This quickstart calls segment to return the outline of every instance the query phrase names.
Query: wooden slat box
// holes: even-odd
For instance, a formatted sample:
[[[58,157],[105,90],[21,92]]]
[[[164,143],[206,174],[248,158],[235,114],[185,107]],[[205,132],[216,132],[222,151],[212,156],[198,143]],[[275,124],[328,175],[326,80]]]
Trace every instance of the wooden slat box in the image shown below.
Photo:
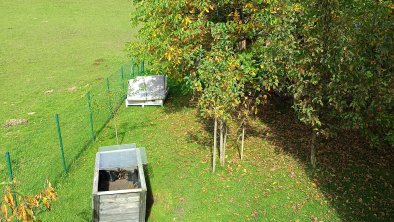
[[[146,209],[146,199],[147,189],[141,155],[141,150],[138,148],[132,148],[130,149],[123,149],[98,152],[96,156],[93,185],[93,221],[97,222],[122,221],[136,221],[141,222],[145,221]],[[131,189],[109,190],[104,190],[100,185],[103,181],[102,172],[107,172],[118,171],[122,169],[130,175],[134,172],[135,176],[133,176],[136,186]]]

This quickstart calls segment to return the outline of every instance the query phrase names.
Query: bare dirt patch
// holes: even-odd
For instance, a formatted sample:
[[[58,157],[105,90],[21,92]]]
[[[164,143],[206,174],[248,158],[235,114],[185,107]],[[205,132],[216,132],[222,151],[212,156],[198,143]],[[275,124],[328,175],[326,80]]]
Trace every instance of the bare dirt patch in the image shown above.
[[[68,92],[74,92],[78,89],[77,88],[76,86],[71,86],[73,87],[69,87],[68,90],[67,88]]]
[[[11,120],[7,120],[4,124],[3,127],[8,128],[13,126],[22,125],[26,125],[28,124],[28,120],[24,119],[9,119]]]
[[[45,91],[44,94],[50,94],[54,92],[54,90],[52,89]]]
[[[101,58],[97,59],[96,59],[93,64],[94,66],[98,66],[102,64],[105,60]]]

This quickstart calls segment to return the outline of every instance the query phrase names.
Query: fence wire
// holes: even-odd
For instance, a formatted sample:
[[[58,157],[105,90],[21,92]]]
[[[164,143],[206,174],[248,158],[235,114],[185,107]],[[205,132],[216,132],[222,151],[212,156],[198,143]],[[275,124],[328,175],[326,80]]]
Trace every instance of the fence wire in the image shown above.
[[[58,111],[59,123],[66,166],[68,169],[79,158],[84,151],[90,147],[93,142],[92,136],[97,137],[111,119],[120,106],[124,104],[124,100],[127,92],[127,82],[133,75],[132,69],[134,65],[134,77],[142,74],[137,72],[137,68],[140,69],[140,64],[133,64],[130,62],[121,66],[119,70],[107,77],[102,79],[86,88],[84,92],[69,105]],[[17,146],[11,153],[11,163],[15,181],[19,191],[23,192],[32,193],[42,189],[46,179],[56,182],[64,174],[63,163],[59,144],[60,144],[55,118],[56,113],[54,111],[53,115],[46,115],[47,118],[41,119],[33,125],[28,127],[30,130],[17,142]],[[5,161],[0,166],[2,172],[1,177],[2,181],[7,181],[8,176]],[[27,149],[35,149],[30,155],[25,155]]]

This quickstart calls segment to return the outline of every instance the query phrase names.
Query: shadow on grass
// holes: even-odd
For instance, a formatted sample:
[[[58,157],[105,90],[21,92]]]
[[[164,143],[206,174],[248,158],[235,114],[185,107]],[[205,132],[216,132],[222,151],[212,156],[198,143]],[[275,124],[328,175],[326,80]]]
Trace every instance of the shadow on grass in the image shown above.
[[[318,137],[317,154],[317,169],[310,168],[310,129],[305,125],[299,122],[294,112],[285,102],[278,100],[263,108],[262,115],[258,116],[259,123],[249,123],[246,128],[247,132],[244,138],[255,137],[262,138],[274,145],[277,152],[286,153],[294,157],[303,167],[310,180],[314,182],[334,209],[342,221],[391,221],[394,217],[394,150],[389,147],[382,147],[378,149],[371,148],[359,133],[354,131],[342,131],[334,138],[326,139]],[[206,149],[212,147],[213,121],[201,119],[202,131],[198,132],[187,131],[189,142],[197,143]],[[182,105],[174,104],[174,108],[168,110],[172,111],[182,110]],[[236,136],[233,135],[231,140],[236,140]]]
[[[188,108],[192,107],[191,101],[192,97],[190,94],[186,92],[182,89],[182,85],[173,81],[169,81],[169,92],[163,107],[165,112],[171,114],[171,113],[180,112],[186,108]]]
[[[92,221],[92,212],[87,210],[84,210],[80,212],[77,215],[80,217],[81,221],[88,222]]]
[[[317,155],[317,162],[318,166],[315,170],[311,169],[309,162],[310,144],[310,130],[304,125],[297,121],[294,113],[290,111],[290,107],[283,109],[276,104],[268,106],[263,112],[260,120],[267,125],[267,129],[264,133],[258,130],[249,130],[249,133],[259,135],[267,140],[272,142],[278,149],[295,157],[302,163],[309,177],[318,187],[343,221],[391,221],[394,217],[394,191],[393,187],[394,183],[393,171],[394,167],[394,151],[388,147],[383,147],[378,150],[372,148],[359,136],[357,132],[347,131],[339,132],[336,138],[318,140]]]
[[[144,166],[144,171],[146,176],[145,178],[147,189],[146,209],[146,216],[145,218],[147,222],[149,218],[149,217],[151,213],[151,210],[153,206],[154,202],[153,192],[150,180],[151,177],[153,177],[153,169],[150,167],[148,162],[148,166]]]
[[[202,145],[198,147],[206,150],[207,149],[211,149],[212,152],[212,146],[214,126],[214,120],[210,119],[207,119],[199,118],[199,122],[200,122],[202,127],[202,131],[197,132],[193,131],[188,131],[187,134],[187,138],[189,143],[196,143],[200,145]]]
[[[68,172],[69,174],[69,172],[75,164],[80,158],[87,150],[89,148],[94,145],[92,144],[94,143],[91,138],[87,138],[80,150],[78,152],[71,160],[67,159],[68,161],[67,168]],[[99,129],[95,131],[95,139],[97,139],[101,133],[108,125],[111,119],[109,118],[107,118],[103,124],[99,127]],[[58,184],[61,180],[67,176],[68,175],[64,173],[66,172],[60,172],[55,178],[53,182],[54,186],[58,185]],[[122,104],[122,102],[118,102],[120,103],[116,104],[115,110],[118,110]]]

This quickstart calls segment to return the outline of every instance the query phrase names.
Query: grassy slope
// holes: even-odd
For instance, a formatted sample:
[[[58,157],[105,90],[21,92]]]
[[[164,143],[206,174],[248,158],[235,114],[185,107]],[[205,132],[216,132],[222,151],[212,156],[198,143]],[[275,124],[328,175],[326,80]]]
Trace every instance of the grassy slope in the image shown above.
[[[286,221],[299,219],[304,222],[315,216],[324,221],[336,221],[340,219],[319,190],[308,178],[301,165],[293,157],[282,152],[277,152],[275,146],[257,136],[249,136],[246,145],[246,157],[244,161],[240,162],[234,145],[230,146],[228,153],[228,162],[224,168],[219,167],[216,174],[212,175],[210,171],[210,138],[198,120],[195,110],[186,106],[181,96],[173,94],[164,108],[156,107],[149,107],[143,108],[138,107],[126,108],[122,107],[119,115],[120,137],[122,143],[136,143],[140,146],[146,147],[148,155],[150,180],[154,198],[154,202],[149,219],[153,221],[226,221],[263,220]],[[63,217],[70,221],[89,221],[91,216],[91,191],[94,160],[94,156],[98,146],[115,144],[114,131],[111,124],[105,130],[94,148],[90,149],[73,169],[69,177],[60,183],[59,193],[60,197],[59,202],[55,203],[53,211],[42,215],[44,220],[53,221],[61,221]]]
[[[41,187],[47,175],[53,175],[61,169],[56,132],[54,126],[54,112],[66,113],[68,108],[77,104],[85,111],[85,98],[81,98],[85,93],[87,84],[102,84],[98,79],[109,75],[118,69],[120,65],[126,61],[125,44],[132,39],[133,31],[129,24],[129,14],[132,6],[129,0],[99,1],[86,0],[82,1],[54,1],[36,0],[28,1],[12,0],[1,0],[0,5],[0,81],[0,153],[2,157],[6,150],[11,152],[15,176],[19,182],[22,190],[34,191]],[[2,127],[3,123],[10,118],[24,118],[29,120],[29,126],[18,126],[6,129]],[[1,179],[4,180],[6,173],[4,161],[0,161]],[[71,147],[66,141],[65,148],[76,150],[81,147]],[[52,93],[45,94],[50,89]],[[35,111],[34,115],[27,114]],[[72,120],[77,122],[81,120]]]
[[[165,107],[139,107],[121,108],[119,115],[120,135],[120,143],[135,143],[147,149],[149,165],[149,177],[154,201],[148,221],[390,221],[393,214],[393,185],[392,163],[393,153],[368,150],[364,143],[352,133],[342,135],[338,139],[327,141],[319,147],[319,167],[315,172],[308,168],[308,129],[296,121],[293,114],[270,108],[264,111],[261,119],[254,120],[248,128],[244,161],[239,161],[235,132],[230,132],[227,162],[224,167],[219,167],[213,176],[210,171],[210,148],[212,139],[209,132],[212,127],[207,128],[199,120],[195,109],[188,107],[187,99],[173,88]],[[54,206],[54,211],[42,215],[45,221],[91,221],[91,195],[94,158],[98,146],[115,144],[113,121],[102,133],[95,146],[83,154],[83,159],[74,166],[68,178],[60,182],[59,193],[60,199]]]

